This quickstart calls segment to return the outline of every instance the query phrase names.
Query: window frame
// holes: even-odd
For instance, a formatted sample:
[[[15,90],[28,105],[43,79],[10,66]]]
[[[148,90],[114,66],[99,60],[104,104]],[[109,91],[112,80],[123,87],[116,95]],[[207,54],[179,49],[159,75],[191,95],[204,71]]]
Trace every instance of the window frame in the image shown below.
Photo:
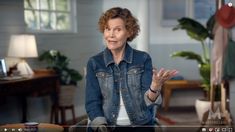
[[[41,12],[47,12],[64,13],[68,13],[69,17],[69,19],[70,29],[66,30],[50,29],[52,30],[48,29],[49,30],[45,29],[32,29],[27,27],[26,22],[25,23],[25,31],[29,33],[76,33],[77,31],[77,22],[76,5],[76,0],[68,0],[70,9],[70,11],[66,11],[52,10],[44,9],[40,9],[40,7],[36,7],[39,9],[33,9],[25,8],[25,5],[24,8],[24,22],[25,20],[25,11],[30,11],[30,10],[32,11],[33,10]],[[37,0],[38,2],[41,0]],[[40,21],[39,19],[38,21]],[[40,25],[40,22],[39,23]]]

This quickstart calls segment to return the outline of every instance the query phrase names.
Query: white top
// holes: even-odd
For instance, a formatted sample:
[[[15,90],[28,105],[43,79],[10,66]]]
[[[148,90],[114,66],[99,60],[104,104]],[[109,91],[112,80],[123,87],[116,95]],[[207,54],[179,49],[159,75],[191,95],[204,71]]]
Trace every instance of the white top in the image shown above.
[[[119,113],[117,119],[117,125],[123,125],[121,126],[130,125],[131,124],[129,118],[127,114],[126,109],[124,105],[122,95],[120,91],[120,108]]]

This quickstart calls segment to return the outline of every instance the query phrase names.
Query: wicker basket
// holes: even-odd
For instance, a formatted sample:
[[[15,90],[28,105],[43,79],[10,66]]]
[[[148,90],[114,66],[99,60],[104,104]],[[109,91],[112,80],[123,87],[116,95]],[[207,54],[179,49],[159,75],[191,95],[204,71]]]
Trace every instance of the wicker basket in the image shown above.
[[[62,85],[60,89],[59,98],[59,106],[70,106],[74,104],[74,99],[76,88],[76,86],[72,85]]]

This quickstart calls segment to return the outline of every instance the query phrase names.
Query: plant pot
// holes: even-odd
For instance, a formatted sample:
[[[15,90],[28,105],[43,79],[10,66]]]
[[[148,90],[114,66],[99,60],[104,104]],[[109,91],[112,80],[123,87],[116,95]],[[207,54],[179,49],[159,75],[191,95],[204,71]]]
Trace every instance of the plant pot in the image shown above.
[[[200,99],[197,99],[195,102],[195,106],[199,121],[200,121],[201,124],[202,122],[202,121],[204,113],[208,111],[209,110],[211,110],[211,102],[209,101],[204,100]],[[215,101],[214,104],[214,108],[220,108],[221,102],[219,101]]]
[[[74,99],[76,88],[76,86],[72,85],[63,85],[60,87],[59,100],[59,106],[70,106],[74,104]]]

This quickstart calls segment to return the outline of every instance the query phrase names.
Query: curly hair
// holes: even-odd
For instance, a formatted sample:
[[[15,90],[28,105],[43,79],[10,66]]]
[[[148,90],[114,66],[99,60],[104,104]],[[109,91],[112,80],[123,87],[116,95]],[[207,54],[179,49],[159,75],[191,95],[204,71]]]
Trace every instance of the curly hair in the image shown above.
[[[99,24],[99,29],[101,33],[104,33],[104,31],[107,26],[108,20],[116,18],[120,18],[124,21],[125,25],[125,27],[130,34],[130,37],[126,39],[128,40],[126,41],[131,41],[138,35],[140,31],[140,27],[139,26],[138,21],[132,14],[129,10],[125,8],[115,7],[108,10],[104,13],[103,13],[99,19],[98,26]]]

